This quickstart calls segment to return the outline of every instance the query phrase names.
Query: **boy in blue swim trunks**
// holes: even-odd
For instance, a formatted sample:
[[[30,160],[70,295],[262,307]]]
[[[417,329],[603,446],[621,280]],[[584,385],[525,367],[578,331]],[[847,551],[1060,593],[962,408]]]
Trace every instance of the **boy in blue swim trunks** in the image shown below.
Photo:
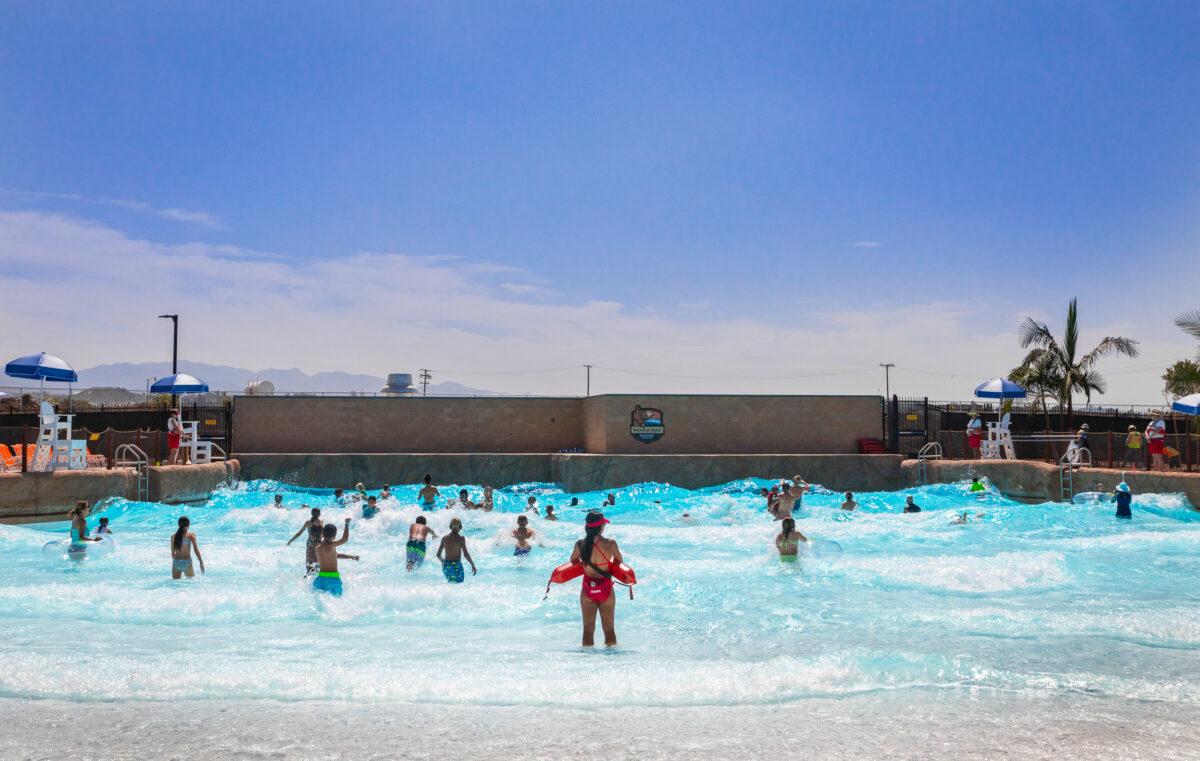
[[[423,478],[424,485],[418,493],[419,506],[424,510],[430,510],[434,509],[436,505],[436,501],[440,495],[439,491],[432,483],[431,475],[427,474]]]
[[[374,496],[369,496],[362,509],[362,517],[365,519],[370,519],[380,512],[377,502],[377,498]]]
[[[426,520],[424,516],[418,516],[415,521],[410,527],[408,541],[406,545],[406,570],[410,572],[423,563],[426,553],[428,536],[437,537],[436,533],[426,525]]]
[[[338,553],[336,548],[348,542],[349,536],[349,527],[351,519],[346,517],[342,535],[340,539],[336,539],[337,530],[335,525],[331,523],[323,526],[322,531],[323,541],[317,547],[317,557],[319,565],[319,572],[313,583],[313,589],[317,591],[326,592],[334,596],[341,596],[343,592],[343,586],[338,567],[338,559],[346,559],[359,560],[358,556]]]
[[[437,554],[438,559],[442,562],[443,572],[448,583],[463,583],[465,576],[462,561],[464,556],[471,567],[472,575],[476,575],[477,569],[466,546],[465,537],[461,536],[462,521],[455,517],[450,523],[450,534],[442,538]]]
[[[527,555],[531,552],[532,546],[528,542],[535,537],[535,532],[528,528],[528,519],[526,515],[522,515],[517,518],[517,528],[511,533],[517,543],[514,552],[514,556],[522,556]]]

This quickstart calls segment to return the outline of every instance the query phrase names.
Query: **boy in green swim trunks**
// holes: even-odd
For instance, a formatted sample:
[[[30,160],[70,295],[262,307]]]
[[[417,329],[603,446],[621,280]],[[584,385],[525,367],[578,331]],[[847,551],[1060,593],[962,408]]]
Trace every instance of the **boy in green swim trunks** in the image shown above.
[[[442,562],[443,572],[448,583],[463,583],[465,576],[462,561],[464,556],[471,567],[472,575],[476,575],[477,569],[466,546],[465,537],[461,536],[462,522],[456,517],[449,523],[450,534],[442,538],[437,554],[438,559]]]
[[[338,553],[336,548],[348,542],[349,536],[349,526],[351,522],[351,518],[346,518],[341,538],[335,540],[337,532],[336,526],[332,523],[324,525],[322,529],[323,541],[318,545],[316,550],[319,567],[319,572],[313,583],[313,590],[326,592],[334,596],[341,596],[343,592],[343,586],[338,567],[338,559],[346,559],[359,560],[358,556]]]
[[[411,572],[424,561],[427,547],[427,538],[431,535],[436,538],[437,534],[426,525],[426,517],[418,516],[414,523],[410,525],[409,538],[406,547],[406,571]]]

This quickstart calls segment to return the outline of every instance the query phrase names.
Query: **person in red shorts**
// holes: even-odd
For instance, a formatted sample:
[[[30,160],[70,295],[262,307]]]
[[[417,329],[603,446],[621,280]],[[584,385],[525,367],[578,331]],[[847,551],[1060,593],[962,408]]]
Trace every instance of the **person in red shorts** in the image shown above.
[[[968,445],[970,452],[970,458],[975,459],[980,458],[982,424],[977,412],[970,412],[969,419],[966,430],[968,441]]]
[[[1166,425],[1159,412],[1154,411],[1154,418],[1145,429],[1145,436],[1149,453],[1151,457],[1151,470],[1165,470],[1163,458],[1165,442]]]
[[[169,454],[168,461],[169,465],[177,464],[182,432],[182,425],[179,419],[179,413],[178,409],[171,409],[169,418],[167,422],[167,434]]]

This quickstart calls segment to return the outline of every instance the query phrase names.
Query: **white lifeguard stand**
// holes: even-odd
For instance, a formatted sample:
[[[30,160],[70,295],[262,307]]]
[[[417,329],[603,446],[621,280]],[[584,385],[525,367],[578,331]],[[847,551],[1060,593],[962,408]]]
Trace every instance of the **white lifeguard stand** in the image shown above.
[[[1015,450],[1010,430],[1011,413],[1005,413],[998,422],[988,422],[987,427],[987,438],[981,442],[980,453],[982,459],[1016,459]]]
[[[200,441],[198,431],[198,421],[181,422],[183,442],[180,447],[187,449],[192,464],[204,464],[228,459],[225,452],[217,445],[210,441]],[[217,454],[214,459],[214,449]]]
[[[39,407],[39,433],[33,457],[29,466],[30,472],[48,472],[58,469],[83,470],[87,468],[87,456],[86,441],[72,439],[72,427],[73,415],[58,415],[50,403],[43,401]]]

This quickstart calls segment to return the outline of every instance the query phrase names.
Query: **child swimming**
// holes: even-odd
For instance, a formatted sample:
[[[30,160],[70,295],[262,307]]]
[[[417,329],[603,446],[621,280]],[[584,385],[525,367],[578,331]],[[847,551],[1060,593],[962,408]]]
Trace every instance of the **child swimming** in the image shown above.
[[[191,554],[193,550],[200,565],[201,574],[205,574],[205,565],[197,543],[195,534],[189,531],[190,521],[188,517],[182,515],[178,520],[178,530],[172,535],[171,544],[172,570],[172,579],[178,580],[183,576],[194,578],[194,572]]]
[[[537,515],[540,515],[537,502],[537,497],[530,495],[527,500],[527,505],[525,509],[526,512],[532,512]]]
[[[283,496],[280,494],[275,494],[274,496],[273,507],[281,509],[285,507],[283,503]]]
[[[533,547],[529,544],[529,540],[535,538],[535,532],[528,528],[528,519],[526,515],[522,515],[517,518],[517,528],[512,531],[512,536],[516,539],[517,543],[514,552],[514,556],[521,556],[528,555]]]
[[[313,582],[313,589],[317,591],[326,592],[334,596],[341,596],[343,592],[343,584],[338,567],[338,559],[346,559],[359,560],[358,556],[338,553],[336,548],[346,543],[349,538],[349,526],[351,522],[351,518],[346,518],[341,539],[335,539],[337,534],[336,526],[332,524],[325,524],[322,529],[322,541],[317,547],[318,573]]]
[[[972,478],[972,482],[969,488],[970,493],[982,496],[986,491],[986,487],[982,484],[977,476]]]
[[[305,566],[307,576],[317,572],[318,563],[316,553],[316,547],[321,540],[323,522],[320,516],[321,512],[320,508],[312,508],[310,517],[285,545],[288,546],[307,531]]]
[[[109,521],[108,517],[99,517],[99,524],[96,530],[97,537],[107,536],[111,536],[112,532],[109,527]]]
[[[365,519],[371,519],[380,512],[377,502],[377,498],[374,496],[369,496],[362,509],[362,517]]]
[[[851,511],[855,510],[858,504],[854,499],[854,496],[852,492],[847,491],[845,494],[845,500],[841,506],[841,510]]]
[[[795,529],[795,522],[793,518],[789,517],[782,520],[781,530],[774,541],[782,562],[795,562],[798,556],[799,542],[807,542],[808,538]]]
[[[556,521],[557,517],[554,511],[555,508],[553,504],[547,504],[546,509],[545,520],[552,521]]]
[[[408,540],[406,546],[406,571],[410,572],[422,564],[425,558],[427,547],[427,539],[430,535],[436,538],[437,534],[426,525],[426,520],[424,516],[418,516],[414,523],[410,525]]]
[[[432,485],[432,478],[430,474],[425,474],[423,481],[424,485],[418,493],[418,498],[419,506],[424,510],[432,510],[436,505],[437,498],[441,495],[436,487]]]
[[[443,537],[440,543],[437,556],[442,563],[444,576],[449,583],[463,583],[465,576],[462,561],[464,556],[471,567],[472,575],[476,575],[477,571],[476,567],[467,548],[465,538],[460,533],[463,526],[461,520],[454,518],[449,525],[451,533]]]

